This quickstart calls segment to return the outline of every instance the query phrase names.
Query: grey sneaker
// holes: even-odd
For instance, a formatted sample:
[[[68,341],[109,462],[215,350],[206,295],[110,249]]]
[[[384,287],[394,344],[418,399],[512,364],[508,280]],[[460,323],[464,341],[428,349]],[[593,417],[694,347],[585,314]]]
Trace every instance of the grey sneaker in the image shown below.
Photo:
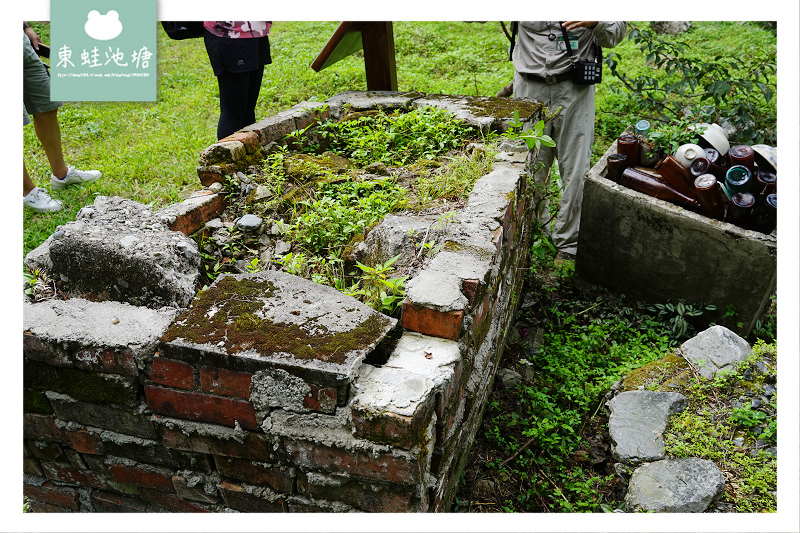
[[[36,211],[45,212],[54,212],[63,209],[63,204],[58,200],[51,198],[45,190],[35,186],[23,199],[23,204],[28,207]]]
[[[61,179],[52,174],[50,179],[51,185],[54,189],[60,189],[72,184],[79,184],[92,182],[98,179],[103,175],[99,170],[79,170],[69,165],[67,175]]]

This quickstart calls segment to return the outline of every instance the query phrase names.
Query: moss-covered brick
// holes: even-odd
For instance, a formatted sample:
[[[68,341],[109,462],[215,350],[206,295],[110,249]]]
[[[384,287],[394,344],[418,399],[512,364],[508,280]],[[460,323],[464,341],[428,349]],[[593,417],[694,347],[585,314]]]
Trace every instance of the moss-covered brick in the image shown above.
[[[23,406],[24,412],[43,414],[52,414],[53,410],[48,400],[43,392],[27,389],[23,389]]]
[[[66,394],[77,400],[93,403],[108,403],[131,406],[138,404],[138,384],[135,378],[109,374],[104,374],[69,368],[62,368],[54,367],[34,361],[26,360],[23,369],[24,374],[23,379],[25,387],[42,391],[52,391]]]

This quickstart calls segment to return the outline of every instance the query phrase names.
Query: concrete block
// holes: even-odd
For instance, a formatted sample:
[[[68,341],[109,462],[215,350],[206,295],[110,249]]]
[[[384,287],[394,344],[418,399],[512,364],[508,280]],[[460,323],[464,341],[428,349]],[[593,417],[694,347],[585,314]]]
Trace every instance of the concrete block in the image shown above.
[[[33,268],[44,268],[53,278],[62,280],[67,294],[73,298],[91,294],[95,300],[113,300],[155,308],[166,306],[185,307],[195,295],[199,278],[200,255],[194,240],[179,232],[172,231],[146,206],[137,202],[117,197],[96,197],[94,204],[81,209],[74,220],[62,226],[39,247],[40,251],[26,256],[26,266]]]
[[[688,303],[700,302],[717,305],[717,312],[704,314],[703,318],[725,326],[744,336],[749,334],[766,308],[776,287],[777,273],[777,240],[775,236],[744,229],[697,214],[672,204],[632,190],[606,179],[608,155],[617,151],[614,144],[588,173],[585,182],[575,275],[585,280],[651,303],[662,303],[683,299]],[[733,318],[722,316],[731,305],[737,313]],[[738,329],[736,322],[744,325]]]

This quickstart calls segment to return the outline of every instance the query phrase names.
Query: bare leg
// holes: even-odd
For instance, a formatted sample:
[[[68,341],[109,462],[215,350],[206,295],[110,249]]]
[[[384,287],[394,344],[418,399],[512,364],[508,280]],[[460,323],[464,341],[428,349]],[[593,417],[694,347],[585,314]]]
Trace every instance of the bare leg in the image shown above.
[[[23,163],[23,196],[27,196],[28,194],[35,186],[27,170],[25,163]]]
[[[60,127],[57,116],[57,109],[33,115],[34,129],[44,149],[50,165],[52,173],[57,177],[62,178],[67,174],[68,168],[64,160],[61,139]]]

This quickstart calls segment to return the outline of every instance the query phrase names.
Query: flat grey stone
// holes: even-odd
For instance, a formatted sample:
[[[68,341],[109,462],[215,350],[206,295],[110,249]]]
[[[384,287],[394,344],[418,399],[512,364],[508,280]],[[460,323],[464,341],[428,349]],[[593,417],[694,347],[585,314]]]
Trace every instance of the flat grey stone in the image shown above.
[[[625,501],[627,512],[643,511],[648,512],[695,513],[704,512],[714,500],[720,497],[724,491],[725,477],[713,462],[693,457],[659,461],[640,466],[631,476]]]
[[[262,219],[256,215],[248,213],[244,215],[236,222],[237,228],[243,231],[256,231],[262,224]]]
[[[734,370],[737,364],[747,359],[752,350],[749,344],[742,338],[724,326],[717,325],[709,328],[683,343],[680,348],[685,358],[693,364],[704,378],[711,379],[720,371]]]
[[[406,284],[406,297],[411,303],[436,310],[440,312],[463,311],[467,306],[467,300],[461,291],[461,279],[453,273],[428,270],[425,270]]]
[[[612,445],[612,453],[618,461],[628,464],[638,464],[643,462],[664,459],[663,433],[667,425],[669,416],[682,411],[686,407],[687,399],[679,393],[642,391],[629,391],[617,395],[606,404],[610,411],[608,426]]]

